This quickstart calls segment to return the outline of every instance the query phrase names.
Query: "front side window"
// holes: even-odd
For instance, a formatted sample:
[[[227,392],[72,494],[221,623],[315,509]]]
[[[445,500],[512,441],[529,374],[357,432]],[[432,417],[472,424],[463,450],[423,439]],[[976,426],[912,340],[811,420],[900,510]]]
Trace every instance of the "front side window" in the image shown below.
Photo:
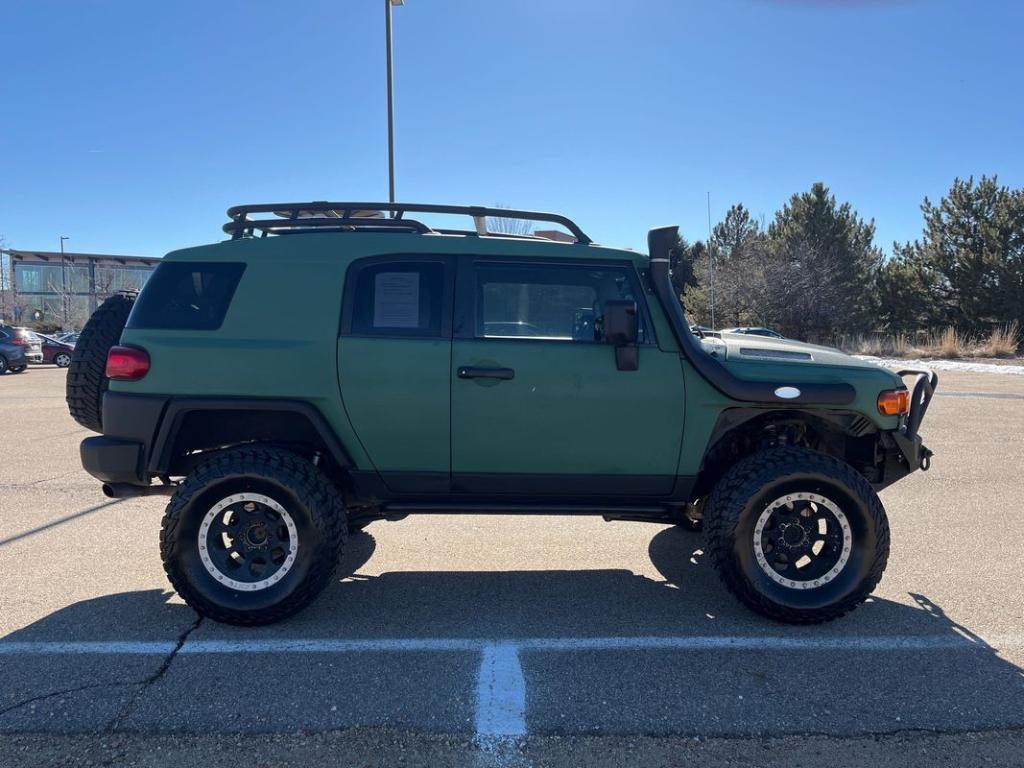
[[[628,268],[612,266],[497,264],[478,263],[476,267],[475,302],[475,337],[480,338],[522,338],[582,342],[602,342],[601,319],[605,302],[611,300],[639,300],[634,278]],[[641,320],[640,341],[645,342],[644,324]]]
[[[348,296],[352,306],[348,332],[354,335],[438,337],[442,335],[442,323],[444,312],[445,265],[440,262],[395,261],[363,266],[356,272],[354,288]]]

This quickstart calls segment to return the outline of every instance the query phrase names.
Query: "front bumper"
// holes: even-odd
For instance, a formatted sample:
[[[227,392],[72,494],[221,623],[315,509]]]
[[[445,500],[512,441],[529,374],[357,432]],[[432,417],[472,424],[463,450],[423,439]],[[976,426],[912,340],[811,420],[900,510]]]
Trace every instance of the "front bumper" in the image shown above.
[[[883,444],[887,449],[882,488],[919,469],[928,471],[933,452],[924,445],[918,431],[938,384],[938,378],[935,372],[915,369],[897,371],[901,377],[916,376],[911,393],[911,407],[905,423],[896,430],[883,434]]]

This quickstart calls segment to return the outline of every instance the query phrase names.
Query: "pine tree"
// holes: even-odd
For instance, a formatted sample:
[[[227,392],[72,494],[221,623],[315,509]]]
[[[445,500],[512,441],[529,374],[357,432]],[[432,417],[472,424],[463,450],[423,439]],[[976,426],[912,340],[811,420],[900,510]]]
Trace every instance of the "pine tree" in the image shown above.
[[[935,205],[926,197],[921,207],[926,225],[921,240],[895,247],[895,264],[886,268],[888,280],[899,284],[899,294],[894,287],[888,312],[893,327],[906,320],[900,316],[899,297],[925,307],[921,321],[930,326],[951,324],[970,334],[985,332],[995,325],[1017,322],[1024,324],[1024,190],[1000,186],[996,177],[981,176],[980,181],[955,179],[948,193]],[[914,279],[898,282],[909,275]]]
[[[771,313],[783,331],[804,338],[824,338],[838,332],[862,332],[875,327],[877,315],[877,281],[882,262],[882,253],[874,244],[875,222],[864,222],[847,202],[839,205],[824,184],[817,182],[807,192],[795,195],[776,215],[768,230],[769,252],[767,279],[770,293]]]

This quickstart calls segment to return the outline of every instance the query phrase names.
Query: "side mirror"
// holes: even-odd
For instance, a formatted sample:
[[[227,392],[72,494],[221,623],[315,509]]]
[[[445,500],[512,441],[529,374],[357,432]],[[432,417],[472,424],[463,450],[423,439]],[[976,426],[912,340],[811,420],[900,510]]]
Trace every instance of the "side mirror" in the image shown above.
[[[639,330],[638,319],[638,310],[636,302],[631,300],[609,300],[604,303],[602,329],[605,342],[615,347],[616,362],[618,370],[637,370],[639,361],[637,343]]]

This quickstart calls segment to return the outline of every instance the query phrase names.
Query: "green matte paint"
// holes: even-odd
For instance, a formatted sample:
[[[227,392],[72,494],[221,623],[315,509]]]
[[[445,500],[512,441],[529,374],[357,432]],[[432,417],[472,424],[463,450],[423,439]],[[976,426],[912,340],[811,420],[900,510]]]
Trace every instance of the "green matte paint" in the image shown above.
[[[525,239],[401,233],[306,233],[299,235],[237,240],[171,252],[166,260],[243,262],[247,265],[221,329],[213,331],[125,330],[121,341],[147,349],[153,365],[147,376],[136,382],[111,381],[112,391],[174,395],[280,398],[307,401],[319,410],[360,469],[400,472],[583,474],[665,476],[667,493],[673,475],[697,475],[717,419],[724,409],[745,406],[720,394],[681,358],[665,314],[647,285],[644,290],[658,344],[641,347],[638,371],[618,371],[611,346],[550,341],[338,337],[343,286],[348,265],[357,258],[390,254],[495,255],[505,257],[631,260],[643,272],[647,256],[629,251]],[[754,337],[730,338],[708,345],[739,377],[793,384],[845,380],[858,392],[849,410],[859,412],[882,429],[896,429],[899,419],[879,416],[875,404],[878,392],[901,385],[894,373],[829,349]],[[509,367],[516,371],[512,381],[458,379],[453,372],[459,365]],[[811,361],[752,359],[740,348],[807,350]]]
[[[684,426],[685,394],[679,356],[650,346],[641,347],[638,371],[618,371],[614,351],[610,345],[515,339],[457,339],[454,344],[453,366],[508,367],[516,371],[514,380],[452,379],[452,472],[459,473],[593,474],[602,475],[664,475],[666,494],[671,490]]]
[[[433,339],[344,337],[339,340],[338,359],[339,380],[346,411],[374,467],[379,471],[437,472],[449,473],[450,467],[451,340]]]

